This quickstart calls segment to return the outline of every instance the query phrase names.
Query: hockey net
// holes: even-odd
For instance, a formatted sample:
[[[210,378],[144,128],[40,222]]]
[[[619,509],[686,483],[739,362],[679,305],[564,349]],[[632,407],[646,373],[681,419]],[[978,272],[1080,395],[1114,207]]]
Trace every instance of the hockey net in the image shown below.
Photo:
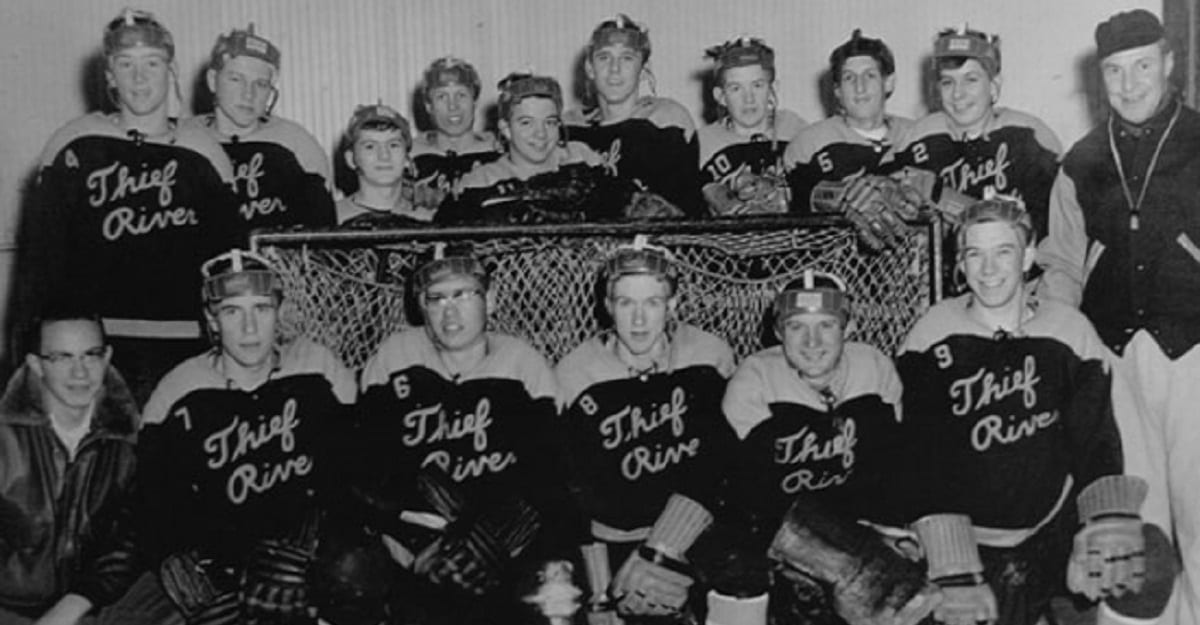
[[[598,273],[608,253],[640,233],[672,251],[679,267],[678,318],[725,338],[740,358],[760,349],[771,333],[767,316],[775,292],[810,268],[842,276],[851,291],[854,323],[850,336],[893,354],[914,322],[940,294],[938,250],[931,242],[941,240],[935,222],[915,222],[903,247],[879,254],[859,249],[853,229],[838,217],[765,217],[734,221],[526,226],[256,234],[251,246],[275,260],[283,276],[286,297],[280,326],[285,335],[303,334],[333,349],[352,368],[361,369],[383,338],[420,320],[405,284],[420,258],[437,242],[471,245],[490,272],[496,305],[490,312],[490,328],[525,338],[554,362],[602,327],[604,312],[598,301]]]

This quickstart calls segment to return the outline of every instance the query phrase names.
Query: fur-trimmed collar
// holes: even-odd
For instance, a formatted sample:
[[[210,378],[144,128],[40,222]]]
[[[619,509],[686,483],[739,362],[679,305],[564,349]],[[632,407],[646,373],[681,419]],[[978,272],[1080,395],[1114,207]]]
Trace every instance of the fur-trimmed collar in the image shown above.
[[[106,372],[102,390],[92,423],[92,430],[117,436],[126,437],[134,435],[140,426],[140,414],[134,399],[120,374],[110,366]],[[23,364],[11,377],[0,403],[0,424],[39,426],[49,426],[49,418],[42,400],[43,387],[39,378],[31,370],[27,364]]]

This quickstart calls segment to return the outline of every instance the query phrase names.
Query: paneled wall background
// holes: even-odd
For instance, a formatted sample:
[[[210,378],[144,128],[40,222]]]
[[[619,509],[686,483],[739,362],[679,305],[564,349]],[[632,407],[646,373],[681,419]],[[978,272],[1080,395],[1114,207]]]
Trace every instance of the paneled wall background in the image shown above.
[[[703,49],[740,34],[760,36],[776,49],[780,102],[811,121],[825,115],[819,89],[829,52],[857,27],[888,42],[897,56],[898,80],[889,108],[900,115],[919,116],[928,110],[928,54],[937,29],[964,23],[1000,35],[1003,54],[1003,104],[1043,117],[1068,146],[1091,126],[1096,109],[1096,72],[1090,63],[1094,25],[1116,11],[1140,6],[1162,14],[1163,0],[320,0],[142,0],[137,6],[153,11],[175,34],[181,87],[187,107],[204,100],[201,71],[217,34],[251,22],[284,51],[278,113],[301,122],[331,151],[354,106],[380,99],[411,115],[421,71],[436,57],[452,53],[474,62],[484,77],[483,104],[494,102],[496,80],[511,70],[529,68],[559,77],[568,93],[578,93],[580,51],[593,25],[621,10],[649,26],[654,47],[651,63],[658,93],[678,99],[701,120],[707,103],[701,83],[707,67]],[[103,103],[97,61],[102,27],[131,0],[4,0],[0,5],[0,120],[0,275],[0,294],[7,292],[16,221],[42,145],[57,126]]]

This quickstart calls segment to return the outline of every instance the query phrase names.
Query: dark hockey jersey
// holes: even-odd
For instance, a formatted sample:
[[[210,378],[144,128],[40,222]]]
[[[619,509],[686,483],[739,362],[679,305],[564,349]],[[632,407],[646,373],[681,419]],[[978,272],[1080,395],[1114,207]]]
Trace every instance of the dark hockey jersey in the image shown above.
[[[731,131],[726,120],[719,120],[700,129],[698,133],[701,185],[714,182],[731,186],[732,181],[742,172],[783,177],[784,169],[782,157],[789,144],[807,123],[801,118],[789,110],[778,110],[775,114],[774,126],[771,132],[748,138]]]
[[[634,372],[613,352],[614,335],[607,333],[588,340],[569,353],[556,367],[567,437],[573,487],[585,515],[610,527],[627,531],[652,526],[672,493],[679,492],[708,505],[715,499],[721,459],[735,440],[719,410],[720,399],[734,364],[733,351],[722,339],[692,326],[682,325],[672,335],[668,351],[651,372]]]
[[[792,192],[792,212],[804,214],[811,212],[811,192],[820,181],[844,181],[863,175],[880,173],[884,163],[892,157],[891,150],[901,143],[914,124],[912,120],[888,115],[885,119],[887,131],[882,140],[876,141],[869,139],[849,126],[841,115],[827,118],[802,129],[788,146],[783,158]]]
[[[418,502],[413,487],[420,468],[434,464],[463,487],[468,502],[521,494],[536,497],[539,483],[556,476],[537,475],[546,460],[544,443],[554,425],[555,379],[544,357],[525,342],[507,335],[487,334],[487,356],[472,370],[460,376],[449,372],[425,328],[416,326],[387,338],[363,370],[359,408],[366,439],[376,441],[379,457],[371,460],[378,465],[379,477],[400,492],[408,493],[407,502]]]
[[[186,120],[184,124],[193,125],[210,133],[222,146],[232,162],[239,201],[238,211],[243,223],[243,230],[247,236],[255,229],[273,229],[301,226],[308,228],[328,228],[335,225],[334,206],[330,190],[331,171],[327,156],[313,137],[296,122],[272,116],[251,134],[226,138],[216,131],[214,118],[209,115]]]
[[[848,341],[825,396],[810,384],[788,363],[781,346],[770,347],[746,358],[731,380],[723,400],[724,414],[742,439],[731,476],[731,491],[735,506],[740,505],[767,519],[779,519],[798,495],[814,497],[846,517],[891,525],[903,525],[906,517],[892,496],[891,481],[898,462],[905,461],[901,453],[900,380],[890,359],[872,346]]]
[[[986,123],[982,136],[972,139],[955,136],[945,112],[936,112],[918,120],[903,144],[897,147],[893,165],[896,169],[911,166],[938,174],[943,185],[975,198],[983,198],[985,188],[992,187],[997,192],[1022,198],[1032,218],[1039,239],[1047,234],[1049,193],[1057,174],[1062,148],[1058,138],[1041,120],[1028,114],[1004,108],[996,108]]]
[[[355,392],[353,376],[329,350],[302,337],[281,349],[277,368],[266,382],[252,391],[235,388],[219,370],[220,357],[215,350],[189,359],[166,375],[145,406],[145,427],[139,442],[139,477],[144,489],[142,516],[154,551],[162,555],[194,548],[213,557],[239,559],[256,540],[267,538],[291,539],[299,534],[301,525],[317,507],[336,466],[328,459],[332,435],[350,424],[347,411]]]
[[[208,134],[184,126],[174,127],[168,137],[151,140],[133,138],[121,131],[114,118],[97,113],[79,118],[58,131],[45,147],[39,174],[37,207],[31,214],[30,247],[31,268],[39,275],[28,276],[42,291],[35,297],[50,297],[50,292],[65,293],[94,304],[104,318],[165,321],[187,320],[192,338],[201,336],[196,323],[201,264],[210,257],[241,243],[230,161]]]
[[[606,124],[600,117],[598,108],[589,112],[569,111],[563,118],[568,139],[585,143],[602,156],[604,162],[620,176],[636,182],[649,191],[659,194],[692,217],[704,214],[700,190],[698,168],[698,144],[695,126],[690,114],[677,102],[665,98],[643,97],[631,117],[616,123]]]
[[[499,144],[491,133],[479,133],[478,140],[482,143],[491,145],[491,149],[482,149],[478,151],[459,153],[452,151],[437,150],[436,131],[428,131],[425,138],[418,137],[414,142],[412,153],[412,162],[416,170],[416,183],[447,193],[454,191],[463,176],[478,166],[496,161],[503,153]]]
[[[969,316],[970,294],[942,301],[917,322],[902,348],[897,365],[904,384],[904,414],[921,449],[914,461],[920,473],[910,481],[912,501],[922,502],[918,514],[949,512],[969,514],[976,526],[1005,529],[1034,528],[1062,506],[1069,476],[1076,492],[1098,477],[1122,472],[1122,454],[1110,396],[1111,378],[1103,346],[1090,323],[1076,310],[1052,300],[1043,300],[1017,335],[998,335]]]

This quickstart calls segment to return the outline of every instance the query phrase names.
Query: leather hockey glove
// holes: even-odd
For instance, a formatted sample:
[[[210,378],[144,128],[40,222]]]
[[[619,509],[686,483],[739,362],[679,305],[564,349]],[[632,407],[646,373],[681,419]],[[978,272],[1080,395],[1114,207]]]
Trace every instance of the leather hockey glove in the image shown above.
[[[178,609],[189,624],[202,624],[232,622],[238,617],[236,608],[238,596],[236,592],[221,589],[210,575],[211,561],[201,559],[195,552],[174,553],[164,559],[159,568],[160,582],[165,593]],[[230,621],[221,616],[228,612],[231,602],[234,608]]]
[[[974,531],[968,516],[954,514],[939,514],[922,517],[913,524],[928,562],[928,577],[941,588],[942,600],[933,612],[934,620],[949,625],[973,625],[995,622],[998,616],[998,607],[995,595],[982,576],[983,567],[974,538]]]
[[[907,231],[904,220],[916,218],[925,201],[917,190],[889,177],[876,175],[863,175],[846,182],[822,181],[815,186],[809,199],[814,211],[822,213],[842,213],[854,225],[861,241],[870,248],[876,251],[898,246],[903,240]]]
[[[1068,589],[1094,600],[1104,597],[1120,597],[1130,591],[1137,593],[1142,588],[1146,571],[1144,534],[1139,511],[1148,491],[1147,483],[1138,477],[1123,475],[1111,475],[1096,479],[1081,492],[1076,500],[1083,526],[1075,536],[1073,549],[1068,566]]]
[[[471,594],[483,595],[500,585],[506,568],[533,540],[541,526],[539,513],[522,499],[490,507],[473,520],[460,520],[447,527],[446,534],[416,557],[413,571],[438,584],[451,584]]]
[[[185,619],[186,625],[240,625],[245,622],[243,618],[243,604],[240,592],[228,592],[217,597],[212,603]]]
[[[745,171],[736,175],[728,185],[715,182],[704,185],[703,192],[713,216],[753,215],[762,214],[786,214],[789,210],[790,189],[784,179],[771,175],[761,175]]]
[[[1120,596],[1111,596],[1105,600],[1108,609],[1129,618],[1151,620],[1157,618],[1163,613],[1172,594],[1176,578],[1182,567],[1178,553],[1168,537],[1160,527],[1150,523],[1143,523],[1142,528],[1145,545],[1145,579],[1140,591],[1134,592],[1127,592]]]
[[[624,219],[635,220],[675,219],[686,217],[684,211],[657,193],[641,190],[632,193],[631,199],[622,212]]]
[[[618,600],[618,612],[633,615],[664,615],[676,613],[683,607],[694,579],[684,558],[685,553],[712,522],[713,517],[702,505],[682,495],[673,493],[651,530],[646,542],[631,554],[618,572],[613,584],[613,594]]]
[[[247,562],[243,591],[245,622],[250,625],[258,623],[308,623],[315,615],[315,607],[310,607],[308,599],[308,572],[314,556],[306,550],[271,538],[259,542],[254,548]]]
[[[936,589],[926,581],[918,565],[897,554],[882,541],[874,531],[851,520],[839,517],[807,497],[799,497],[787,513],[769,549],[770,557],[828,587],[829,601],[835,613],[851,625],[910,625],[918,622],[932,611],[938,600]]]
[[[901,170],[892,174],[891,177],[901,183],[903,187],[914,190],[916,197],[922,198],[922,206],[931,206],[939,216],[952,225],[956,225],[960,222],[962,213],[966,207],[977,200],[954,189],[948,188],[942,184],[936,173],[907,166]]]

